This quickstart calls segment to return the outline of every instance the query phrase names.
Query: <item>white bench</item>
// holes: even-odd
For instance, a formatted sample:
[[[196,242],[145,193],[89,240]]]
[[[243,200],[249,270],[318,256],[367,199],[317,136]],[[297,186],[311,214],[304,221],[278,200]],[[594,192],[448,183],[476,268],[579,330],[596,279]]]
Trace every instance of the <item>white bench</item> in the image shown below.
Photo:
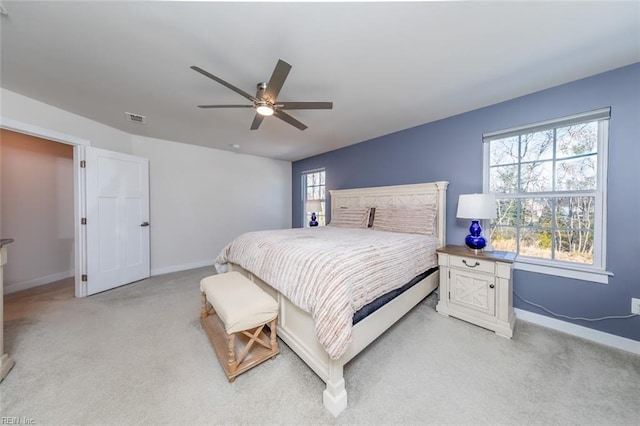
[[[266,360],[275,357],[279,352],[276,336],[278,305],[273,298],[239,272],[229,272],[203,278],[200,283],[202,302],[200,321],[230,382],[234,381],[235,377]],[[266,325],[270,331],[270,337],[264,331]]]

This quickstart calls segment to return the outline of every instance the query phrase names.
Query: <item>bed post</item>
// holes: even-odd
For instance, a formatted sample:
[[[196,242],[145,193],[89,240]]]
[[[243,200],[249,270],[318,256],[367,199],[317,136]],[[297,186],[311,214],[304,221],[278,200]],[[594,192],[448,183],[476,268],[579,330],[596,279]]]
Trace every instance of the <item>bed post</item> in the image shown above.
[[[445,181],[440,181],[435,183],[438,193],[437,201],[438,209],[437,215],[439,247],[444,247],[446,244],[446,197],[447,189],[449,182]]]
[[[336,418],[347,406],[347,395],[345,385],[345,381],[343,377],[343,364],[338,360],[329,360],[328,378],[326,381],[326,388],[323,392],[323,404],[328,411]]]

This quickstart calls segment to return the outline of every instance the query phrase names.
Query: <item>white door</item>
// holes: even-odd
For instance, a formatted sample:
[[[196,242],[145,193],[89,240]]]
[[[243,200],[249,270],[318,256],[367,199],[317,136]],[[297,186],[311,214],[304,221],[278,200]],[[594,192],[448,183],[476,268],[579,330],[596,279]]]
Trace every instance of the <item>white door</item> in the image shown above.
[[[86,274],[87,296],[142,279],[150,277],[149,210],[149,159],[90,147],[86,147],[85,157],[86,195]]]

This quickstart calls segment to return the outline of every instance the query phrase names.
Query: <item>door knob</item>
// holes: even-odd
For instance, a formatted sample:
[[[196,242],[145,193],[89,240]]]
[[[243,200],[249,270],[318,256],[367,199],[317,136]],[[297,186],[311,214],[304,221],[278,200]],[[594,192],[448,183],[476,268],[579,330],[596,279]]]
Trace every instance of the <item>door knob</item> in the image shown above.
[[[148,227],[150,225],[149,222],[144,222],[139,226],[144,227]]]

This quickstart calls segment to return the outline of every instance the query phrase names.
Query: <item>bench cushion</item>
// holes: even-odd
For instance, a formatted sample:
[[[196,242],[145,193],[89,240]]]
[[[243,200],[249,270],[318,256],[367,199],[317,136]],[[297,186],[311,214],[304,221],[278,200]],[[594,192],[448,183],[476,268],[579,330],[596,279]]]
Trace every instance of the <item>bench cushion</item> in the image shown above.
[[[235,271],[222,274],[212,275],[201,280],[201,289],[206,295],[208,301],[214,308],[217,314],[224,324],[226,332],[230,334],[245,330],[251,329],[271,321],[277,316],[278,308],[277,302],[257,285],[240,273]]]

